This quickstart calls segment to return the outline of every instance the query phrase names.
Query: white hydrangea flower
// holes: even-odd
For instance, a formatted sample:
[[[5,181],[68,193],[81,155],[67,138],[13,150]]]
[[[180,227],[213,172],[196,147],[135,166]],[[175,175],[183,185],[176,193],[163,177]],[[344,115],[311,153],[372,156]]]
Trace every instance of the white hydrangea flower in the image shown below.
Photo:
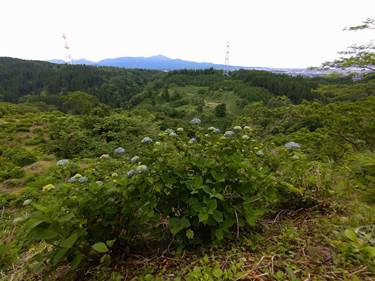
[[[208,128],[209,131],[213,131],[214,132],[216,128],[211,126],[211,127]]]
[[[234,126],[234,128],[233,129],[237,131],[242,130],[242,127],[240,126]]]
[[[125,149],[123,147],[119,147],[115,149],[114,152],[114,153],[119,155],[125,153]]]
[[[292,158],[294,160],[298,160],[301,158],[297,155],[293,155]]]
[[[242,139],[247,140],[251,139],[250,138],[248,135],[244,135],[243,134]]]
[[[165,130],[165,133],[170,134],[170,133],[174,133],[174,130],[169,128]]]
[[[115,172],[110,175],[113,177],[117,177],[118,175],[119,174]]]
[[[225,137],[231,137],[235,135],[236,134],[232,131],[226,131],[224,134]]]
[[[251,131],[253,129],[249,126],[244,126],[245,127],[242,129],[247,130]]]
[[[190,122],[191,124],[196,125],[200,125],[201,123],[201,119],[197,118],[193,118]]]
[[[179,127],[178,129],[177,127],[177,132],[183,132],[184,130],[184,128]]]
[[[264,156],[264,152],[261,150],[260,150],[256,152],[256,155],[262,157],[260,156]]]
[[[27,199],[23,202],[23,206],[26,206],[32,203],[32,199]]]
[[[174,132],[172,132],[168,135],[171,137],[177,137],[178,135]]]
[[[110,157],[110,155],[108,154],[104,154],[100,156],[100,159],[109,159]]]
[[[161,145],[161,142],[157,141],[154,143],[154,144],[158,146]]]
[[[61,167],[65,166],[69,164],[69,160],[67,159],[60,159],[62,160],[58,160],[56,163],[57,166],[61,166]]]
[[[137,167],[136,170],[137,173],[140,174],[144,173],[148,171],[148,167],[145,165],[141,165]]]
[[[288,149],[297,149],[301,147],[302,146],[298,143],[291,141],[293,142],[289,142],[284,145],[285,148]]]
[[[130,161],[131,163],[135,163],[139,162],[140,158],[139,156],[135,156],[131,158]]]
[[[142,139],[142,143],[145,144],[149,144],[153,142],[153,140],[149,137],[145,137]]]

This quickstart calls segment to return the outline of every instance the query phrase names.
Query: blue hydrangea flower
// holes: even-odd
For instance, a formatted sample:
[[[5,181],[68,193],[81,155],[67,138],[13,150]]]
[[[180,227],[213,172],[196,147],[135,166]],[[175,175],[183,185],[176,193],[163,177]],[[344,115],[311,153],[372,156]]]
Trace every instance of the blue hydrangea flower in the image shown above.
[[[136,174],[136,171],[133,169],[132,169],[128,171],[127,174],[128,178],[130,178]]]
[[[196,137],[192,137],[189,142],[192,143],[198,142],[197,141]]]
[[[142,143],[147,144],[149,144],[153,142],[153,140],[149,137],[145,137],[142,139]]]
[[[297,149],[301,147],[300,144],[292,141],[293,142],[289,142],[284,145],[285,148],[288,149]]]
[[[114,150],[115,154],[119,154],[118,155],[125,153],[125,149],[121,147],[119,147]]]
[[[232,131],[226,131],[224,134],[225,137],[231,137],[235,135],[236,134]]]
[[[82,177],[78,178],[78,182],[81,183],[86,183],[88,180],[89,179],[85,176],[80,176]]]
[[[222,131],[218,128],[215,128],[214,132],[218,134],[219,133]]]
[[[191,124],[196,125],[200,125],[201,124],[201,120],[198,118],[193,118],[190,122]]]
[[[69,164],[69,160],[67,159],[60,159],[62,160],[58,160],[56,164],[56,165],[61,167],[65,166]]]
[[[131,163],[135,163],[139,162],[140,158],[139,156],[135,156],[131,158],[130,161]]]

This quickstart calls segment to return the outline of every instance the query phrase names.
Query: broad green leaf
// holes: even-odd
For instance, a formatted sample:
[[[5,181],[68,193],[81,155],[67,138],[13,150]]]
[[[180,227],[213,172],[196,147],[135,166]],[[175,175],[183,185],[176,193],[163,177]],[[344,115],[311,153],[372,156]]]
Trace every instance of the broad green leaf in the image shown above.
[[[33,239],[38,240],[51,240],[58,237],[59,234],[53,229],[51,228],[46,227],[44,228],[39,228],[33,230],[32,235],[31,235]]]
[[[78,253],[79,254],[76,254],[70,264],[74,270],[75,269],[81,264],[81,263],[84,257],[82,254]]]
[[[66,254],[69,250],[68,248],[59,248],[54,255],[52,259],[52,263],[54,267],[55,266],[58,264],[65,258]]]
[[[183,229],[188,227],[190,226],[190,222],[187,218],[183,217],[181,218],[171,218],[170,221],[170,226],[171,232],[174,236],[175,235]]]
[[[375,256],[375,247],[370,246],[366,246],[368,247],[365,247],[365,249],[370,257],[370,258],[374,258]]]
[[[114,240],[107,240],[106,243],[108,247],[112,247],[114,244],[116,240],[117,239],[112,239]]]
[[[224,231],[222,229],[218,229],[215,231],[215,235],[218,240],[222,240],[224,237]]]
[[[78,237],[79,237],[77,233],[74,233],[71,235],[60,244],[60,246],[64,248],[68,248],[68,249],[72,247],[73,247],[73,246],[78,239]]]
[[[353,241],[353,242],[357,240],[357,235],[353,229],[347,229],[344,231],[344,235],[350,240]]]
[[[212,272],[212,273],[215,277],[219,279],[220,278],[222,277],[223,273],[224,272],[220,269],[221,268],[217,266],[217,267],[214,268]]]
[[[209,214],[205,211],[201,211],[203,212],[199,212],[198,216],[199,220],[199,222],[204,222],[208,220],[209,216]]]
[[[209,199],[211,200],[207,200],[207,205],[208,209],[212,212],[212,211],[216,210],[217,206],[217,202],[216,199]]]
[[[216,222],[220,223],[223,222],[223,213],[217,210],[215,210],[212,215]]]
[[[107,248],[106,244],[102,242],[99,242],[97,243],[93,245],[92,244],[92,248],[96,251],[100,253],[105,253],[109,251],[109,249]]]

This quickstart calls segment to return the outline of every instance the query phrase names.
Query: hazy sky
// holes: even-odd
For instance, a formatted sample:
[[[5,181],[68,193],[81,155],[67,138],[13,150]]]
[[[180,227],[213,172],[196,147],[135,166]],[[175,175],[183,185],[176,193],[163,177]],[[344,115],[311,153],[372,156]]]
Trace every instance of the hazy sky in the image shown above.
[[[318,66],[321,62],[336,58],[338,51],[355,42],[366,42],[375,38],[375,32],[353,32],[341,31],[344,27],[358,24],[364,19],[375,16],[375,0],[234,0],[228,1],[212,0],[43,0],[0,0],[0,56],[9,56],[30,59],[40,59],[65,58],[66,54],[61,33],[67,33],[73,58],[84,58],[95,60],[111,57],[128,56],[148,56],[161,54],[174,58],[220,63],[224,63],[226,41],[230,41],[230,64],[247,66],[298,67]]]

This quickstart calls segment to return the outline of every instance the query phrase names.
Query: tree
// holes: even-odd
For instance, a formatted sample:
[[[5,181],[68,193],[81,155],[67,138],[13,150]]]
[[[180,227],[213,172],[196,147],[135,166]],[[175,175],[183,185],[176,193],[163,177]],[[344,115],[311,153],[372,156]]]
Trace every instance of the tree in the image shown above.
[[[215,115],[218,117],[224,117],[226,114],[226,104],[224,103],[222,103],[218,105],[215,108]]]
[[[323,65],[324,68],[339,68],[346,69],[351,67],[355,67],[370,72],[375,72],[375,46],[373,42],[371,42],[365,45],[357,45],[357,44],[350,46],[348,50],[340,52],[338,54],[345,55],[332,62],[325,62]],[[344,29],[349,31],[370,30],[375,30],[375,19],[366,19],[361,25],[349,27]]]
[[[99,104],[98,100],[96,97],[81,91],[74,91],[76,92],[71,92],[62,98],[63,100],[63,110],[69,113],[74,114],[86,114],[92,110],[93,108]]]

